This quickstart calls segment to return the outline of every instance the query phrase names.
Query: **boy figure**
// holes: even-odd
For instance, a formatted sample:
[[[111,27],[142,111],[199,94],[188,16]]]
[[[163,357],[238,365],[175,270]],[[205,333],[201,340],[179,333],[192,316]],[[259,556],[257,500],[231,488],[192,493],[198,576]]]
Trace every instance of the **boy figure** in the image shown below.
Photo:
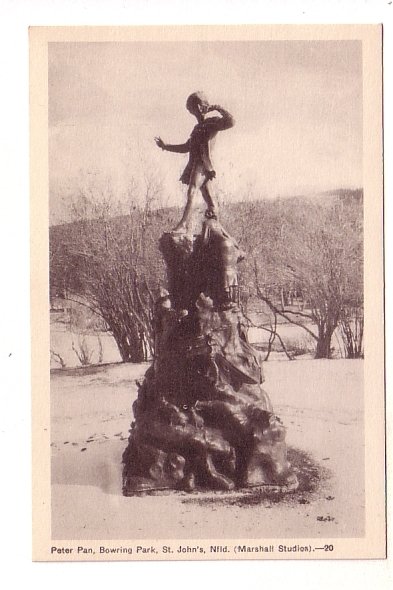
[[[202,92],[195,92],[188,97],[186,104],[188,111],[196,117],[198,122],[194,128],[189,139],[186,143],[178,145],[167,144],[159,137],[155,138],[156,144],[163,150],[179,153],[189,153],[189,161],[179,180],[188,186],[186,206],[181,220],[173,231],[179,233],[188,233],[191,229],[191,221],[193,202],[196,194],[199,189],[207,205],[206,217],[217,219],[217,203],[212,193],[211,186],[211,181],[216,175],[211,160],[210,153],[213,140],[218,132],[233,127],[235,119],[224,109],[218,105],[210,105]],[[206,118],[206,113],[216,111],[222,116]]]

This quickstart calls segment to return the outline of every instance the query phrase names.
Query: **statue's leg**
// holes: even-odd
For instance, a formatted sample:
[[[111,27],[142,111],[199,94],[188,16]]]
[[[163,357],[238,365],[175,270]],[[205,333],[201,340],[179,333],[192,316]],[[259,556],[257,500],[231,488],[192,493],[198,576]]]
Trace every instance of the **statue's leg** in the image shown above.
[[[201,188],[206,179],[200,166],[194,166],[190,176],[190,181],[187,192],[187,202],[181,219],[178,225],[174,228],[173,232],[182,232],[187,233],[192,230],[192,213],[195,196],[199,190],[203,190]]]
[[[200,190],[205,201],[207,205],[206,217],[213,218],[211,217],[217,218],[218,214],[218,203],[213,193],[212,188],[212,184],[207,178],[202,185]]]

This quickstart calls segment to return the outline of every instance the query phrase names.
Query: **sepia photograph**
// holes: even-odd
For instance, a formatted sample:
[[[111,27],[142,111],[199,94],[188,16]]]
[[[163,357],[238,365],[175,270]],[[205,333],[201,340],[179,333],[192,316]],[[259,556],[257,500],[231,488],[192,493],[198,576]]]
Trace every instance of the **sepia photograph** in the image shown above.
[[[33,514],[34,560],[63,560],[300,559],[384,558],[385,554],[385,465],[382,206],[382,33],[380,25],[270,26],[217,27],[33,27],[30,31],[30,96],[32,178]]]

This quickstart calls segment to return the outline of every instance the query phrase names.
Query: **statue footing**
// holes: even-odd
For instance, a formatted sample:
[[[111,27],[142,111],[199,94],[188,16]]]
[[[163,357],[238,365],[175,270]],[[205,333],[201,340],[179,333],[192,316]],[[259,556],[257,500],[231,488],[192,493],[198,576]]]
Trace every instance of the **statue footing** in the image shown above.
[[[202,234],[191,241],[173,233],[163,234],[161,246],[168,267],[169,289],[160,299],[155,310],[155,359],[139,389],[138,397],[133,406],[135,420],[131,428],[128,446],[123,455],[123,495],[170,490],[192,491],[213,490],[224,492],[253,488],[287,492],[297,488],[297,480],[287,459],[286,430],[281,421],[274,413],[269,397],[262,387],[264,381],[260,356],[248,341],[246,320],[240,308],[236,265],[245,256],[234,241],[216,220],[205,221]]]

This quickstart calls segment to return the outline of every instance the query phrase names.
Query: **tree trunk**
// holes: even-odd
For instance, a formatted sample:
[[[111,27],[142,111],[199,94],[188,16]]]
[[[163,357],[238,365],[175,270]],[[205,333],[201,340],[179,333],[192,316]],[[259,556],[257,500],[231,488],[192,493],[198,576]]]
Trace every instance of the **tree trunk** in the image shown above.
[[[359,308],[354,310],[346,310],[341,319],[339,324],[344,345],[346,358],[350,359],[363,358],[363,334],[364,324],[363,311]]]
[[[117,345],[123,362],[140,363],[146,360],[144,351],[143,338],[140,338],[138,331],[135,329],[129,329],[125,326],[120,330],[113,330],[113,336]]]
[[[324,358],[329,359],[331,355],[331,339],[335,328],[331,326],[326,327],[322,326],[318,326],[318,338],[315,356],[314,358],[317,359]]]
[[[285,309],[285,305],[284,290],[282,287],[280,291],[281,301],[281,310],[284,311]]]

